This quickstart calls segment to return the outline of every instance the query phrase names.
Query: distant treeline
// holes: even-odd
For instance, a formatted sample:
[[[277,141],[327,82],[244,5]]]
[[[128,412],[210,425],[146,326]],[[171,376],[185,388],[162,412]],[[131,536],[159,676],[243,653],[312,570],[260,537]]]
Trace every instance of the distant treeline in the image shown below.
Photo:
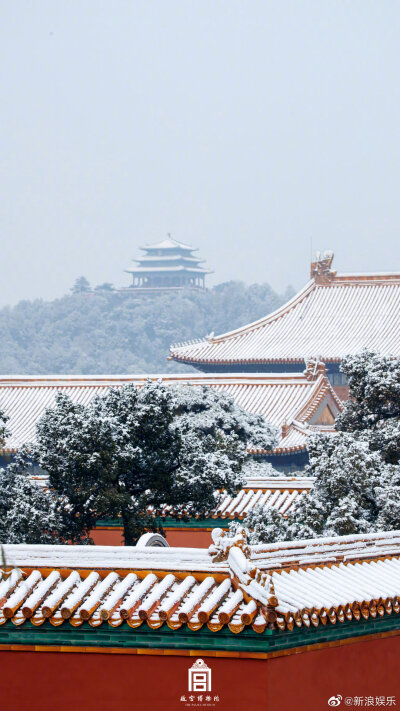
[[[188,372],[189,368],[167,360],[169,344],[207,335],[210,331],[221,333],[258,319],[279,307],[286,300],[294,294],[290,286],[282,296],[275,293],[268,284],[246,286],[240,282],[223,283],[205,292],[190,290],[153,295],[136,296],[113,290],[108,283],[91,290],[86,280],[82,278],[76,282],[71,294],[50,302],[41,300],[22,301],[14,307],[6,307],[0,310],[0,374],[62,374]]]

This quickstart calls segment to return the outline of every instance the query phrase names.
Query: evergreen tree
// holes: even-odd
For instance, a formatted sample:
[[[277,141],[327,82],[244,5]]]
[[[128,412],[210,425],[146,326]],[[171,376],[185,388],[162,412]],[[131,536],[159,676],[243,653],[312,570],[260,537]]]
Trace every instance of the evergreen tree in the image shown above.
[[[47,411],[37,427],[37,443],[33,451],[35,459],[48,474],[50,488],[67,501],[69,539],[76,541],[87,536],[98,519],[120,517],[123,525],[125,544],[132,545],[146,529],[163,531],[155,513],[164,505],[174,506],[174,513],[201,514],[214,509],[217,501],[215,490],[224,489],[233,494],[242,483],[241,469],[246,458],[246,446],[250,443],[272,449],[276,442],[277,432],[260,417],[250,416],[237,406],[229,395],[206,387],[184,386],[172,387],[150,381],[140,388],[133,385],[111,389],[104,397],[98,397],[87,406],[72,403],[64,394],[58,394],[55,408]]]
[[[257,508],[246,517],[243,523],[246,528],[253,531],[252,542],[265,542],[310,538],[321,536],[335,536],[374,531],[378,526],[379,509],[375,489],[381,481],[382,464],[378,454],[369,450],[367,442],[358,441],[349,433],[341,433],[335,436],[325,434],[309,437],[308,444],[310,463],[305,474],[315,477],[315,483],[310,492],[298,496],[289,515],[285,518],[267,507]]]
[[[65,542],[63,535],[63,523],[61,511],[64,505],[60,500],[46,492],[31,478],[32,468],[27,451],[22,450],[11,464],[5,469],[0,469],[0,539],[2,543],[29,543],[33,544]]]
[[[94,291],[97,292],[112,292],[114,291],[114,287],[112,283],[108,282],[105,282],[101,284],[96,286],[95,285]]]
[[[72,373],[137,373],[190,372],[187,366],[166,359],[171,343],[203,336],[211,331],[221,333],[253,321],[278,308],[283,302],[283,296],[276,294],[267,284],[246,286],[238,282],[229,282],[204,291],[186,289],[181,292],[172,291],[149,295],[106,289],[104,284],[93,290],[88,298],[89,283],[84,279],[84,289],[79,288],[73,293],[49,302],[41,300],[23,301],[15,306],[0,308],[0,372],[25,374]]]
[[[91,289],[89,282],[83,275],[75,280],[74,284],[71,290],[73,294],[90,293]]]
[[[7,425],[8,418],[2,410],[0,410],[0,452],[4,446],[5,442],[5,440],[8,434]]]
[[[307,475],[315,477],[315,483],[310,493],[299,496],[289,516],[280,522],[267,510],[256,509],[244,521],[244,526],[254,530],[252,537],[253,541],[292,539],[342,535],[400,528],[400,360],[365,351],[343,359],[342,370],[349,379],[350,398],[336,421],[337,435],[315,435],[308,440],[310,462],[306,470]]]
[[[394,464],[400,463],[400,360],[364,350],[359,354],[345,358],[340,369],[348,376],[349,384],[350,398],[343,413],[337,418],[337,429],[352,433],[357,437],[363,436],[367,437],[370,449],[379,452],[384,462]]]
[[[248,456],[244,464],[242,472],[245,479],[253,478],[254,479],[262,479],[266,477],[283,477],[282,473],[275,469],[272,464],[266,461],[258,461],[253,456]],[[303,475],[303,471],[301,474]]]
[[[271,542],[287,540],[287,529],[285,519],[274,508],[263,506],[256,506],[246,517],[243,522],[237,521],[233,521],[229,527],[229,533],[233,536],[245,528],[248,543],[255,544],[265,542]]]

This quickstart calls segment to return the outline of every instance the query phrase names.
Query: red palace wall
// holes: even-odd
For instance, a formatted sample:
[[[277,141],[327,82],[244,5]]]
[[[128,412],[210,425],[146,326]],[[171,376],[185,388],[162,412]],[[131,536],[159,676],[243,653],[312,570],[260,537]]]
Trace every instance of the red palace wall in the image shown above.
[[[266,660],[256,659],[203,657],[212,670],[212,706],[190,703],[187,683],[188,669],[201,653],[195,656],[187,656],[54,652],[0,651],[1,685],[1,707],[10,711],[122,711],[130,709],[145,711],[185,711],[189,708],[204,709],[212,708],[219,711],[316,711],[329,709],[328,699],[339,694],[343,697],[342,708],[346,697],[396,696],[396,706],[400,706],[400,679],[398,671],[398,662],[400,651],[400,637],[396,636],[319,649]]]
[[[179,529],[170,529],[166,530],[166,538],[170,546],[175,547],[192,547],[207,548],[212,544],[211,531],[201,530],[188,530],[181,528]],[[96,545],[108,545],[113,546],[123,545],[122,529],[115,528],[105,529],[100,528],[91,531],[91,535]]]

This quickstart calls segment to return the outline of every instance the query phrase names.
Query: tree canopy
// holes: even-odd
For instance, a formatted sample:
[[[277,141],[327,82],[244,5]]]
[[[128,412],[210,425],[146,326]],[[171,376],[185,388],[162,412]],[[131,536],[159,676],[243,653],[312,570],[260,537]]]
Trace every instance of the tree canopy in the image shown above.
[[[356,355],[345,357],[341,367],[349,380],[350,397],[343,412],[338,416],[336,423],[338,431],[336,435],[316,434],[308,439],[310,462],[304,474],[315,477],[315,483],[310,493],[300,495],[291,513],[286,519],[269,508],[255,508],[244,521],[253,542],[342,535],[400,528],[400,360],[364,351]]]
[[[91,291],[86,279],[77,279],[71,294],[49,302],[38,300],[21,302],[13,308],[7,307],[0,310],[0,373],[37,374],[144,373],[189,372],[189,367],[167,360],[170,343],[204,336],[211,331],[218,333],[240,326],[262,317],[282,304],[294,292],[288,289],[284,295],[277,295],[268,284],[247,286],[239,282],[226,282],[206,291],[186,290],[156,295],[136,295],[112,290],[110,283],[103,284]]]
[[[131,385],[112,389],[104,396],[98,397],[86,406],[74,403],[66,395],[58,394],[55,407],[47,411],[37,426],[37,441],[32,450],[34,459],[49,475],[49,488],[65,502],[61,514],[63,518],[62,530],[66,530],[71,541],[88,541],[90,530],[99,519],[120,517],[123,525],[125,544],[132,545],[145,530],[163,530],[157,514],[164,505],[173,507],[173,515],[201,514],[214,509],[217,503],[216,490],[224,489],[233,494],[242,483],[242,467],[247,458],[247,446],[273,448],[277,441],[277,432],[260,416],[249,415],[237,405],[229,395],[204,386],[168,386],[162,383],[149,381],[142,387]]]

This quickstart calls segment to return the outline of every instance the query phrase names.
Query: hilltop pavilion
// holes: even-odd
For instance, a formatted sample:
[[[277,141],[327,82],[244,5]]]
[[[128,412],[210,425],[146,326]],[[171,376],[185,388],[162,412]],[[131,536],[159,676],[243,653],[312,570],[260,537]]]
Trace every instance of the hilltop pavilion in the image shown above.
[[[169,234],[166,240],[140,248],[146,253],[135,261],[137,266],[124,270],[132,275],[132,284],[129,290],[142,291],[163,291],[169,289],[180,289],[185,288],[205,289],[205,275],[212,272],[199,265],[205,262],[192,254],[198,249],[172,239]]]
[[[364,348],[400,357],[400,273],[339,274],[332,269],[333,253],[327,252],[316,259],[311,265],[311,279],[299,293],[276,311],[255,322],[219,336],[210,336],[198,341],[171,346],[170,359],[186,363],[206,372],[276,372],[303,371],[305,360],[316,357],[327,365],[329,378],[335,387],[345,385],[344,377],[339,370],[340,362],[345,355],[358,352]]]

